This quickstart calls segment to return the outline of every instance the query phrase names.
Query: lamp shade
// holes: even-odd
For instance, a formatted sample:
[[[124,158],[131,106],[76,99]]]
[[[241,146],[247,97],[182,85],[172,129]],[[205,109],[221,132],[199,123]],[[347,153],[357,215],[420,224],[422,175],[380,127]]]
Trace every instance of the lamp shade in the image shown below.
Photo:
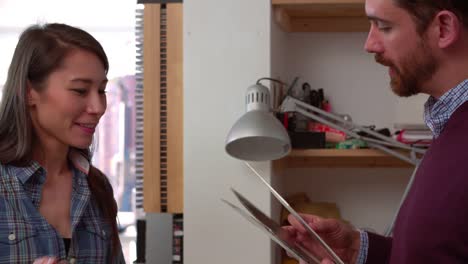
[[[263,161],[279,159],[287,155],[291,149],[291,145],[289,136],[285,128],[280,122],[269,110],[269,92],[267,88],[262,85],[254,85],[249,88],[247,92],[247,111],[233,126],[227,136],[225,148],[227,153],[237,159],[253,161]]]

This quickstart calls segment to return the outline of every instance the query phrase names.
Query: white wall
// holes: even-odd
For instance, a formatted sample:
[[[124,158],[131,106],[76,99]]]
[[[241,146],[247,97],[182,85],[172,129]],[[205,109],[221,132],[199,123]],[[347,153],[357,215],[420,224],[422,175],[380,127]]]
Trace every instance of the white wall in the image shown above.
[[[251,85],[261,76],[268,76],[270,72],[270,0],[199,0],[195,1],[184,1],[184,160],[184,261],[188,264],[217,263],[229,264],[248,263],[271,263],[270,241],[265,235],[220,201],[221,197],[239,204],[229,190],[231,186],[243,194],[266,212],[270,212],[270,196],[267,190],[248,170],[243,163],[228,156],[224,150],[225,137],[233,124],[244,112],[244,95],[247,87]],[[270,173],[269,164],[255,164],[268,179]]]
[[[421,94],[407,98],[398,98],[396,107],[395,116],[395,123],[409,123],[424,124],[423,114],[424,110],[423,105],[428,100],[428,95],[422,94]]]
[[[288,52],[287,60],[288,70],[287,74],[291,78],[300,76],[300,84],[305,81],[309,82],[313,89],[324,88],[325,96],[329,98],[334,112],[350,114],[355,122],[362,124],[377,124],[382,127],[390,125],[394,118],[394,108],[397,98],[391,94],[388,84],[385,68],[376,66],[373,57],[367,54],[363,49],[366,33],[296,33],[289,35],[287,48]]]
[[[363,48],[368,33],[362,33],[296,33],[288,34],[288,41],[285,48],[288,52],[286,57],[287,75],[291,80],[296,76],[301,77],[301,83],[305,81],[309,82],[313,88],[324,88],[325,94],[330,100],[333,109],[338,113],[346,113],[351,115],[353,120],[363,125],[375,124],[379,127],[386,127],[393,128],[394,122],[406,122],[423,123],[423,103],[427,96],[421,96],[410,98],[398,98],[389,87],[389,79],[386,67],[380,65],[375,62],[373,55],[366,53]]]

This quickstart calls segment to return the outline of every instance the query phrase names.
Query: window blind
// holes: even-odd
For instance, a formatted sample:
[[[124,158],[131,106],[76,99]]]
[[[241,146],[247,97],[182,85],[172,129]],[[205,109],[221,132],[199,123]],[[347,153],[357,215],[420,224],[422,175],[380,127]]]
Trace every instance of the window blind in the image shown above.
[[[136,124],[135,143],[136,147],[135,158],[135,170],[136,182],[135,207],[139,209],[143,208],[143,159],[143,149],[144,145],[143,140],[143,79],[143,5],[138,5],[136,12],[136,23],[135,27],[136,41],[136,84],[135,97],[136,119]]]

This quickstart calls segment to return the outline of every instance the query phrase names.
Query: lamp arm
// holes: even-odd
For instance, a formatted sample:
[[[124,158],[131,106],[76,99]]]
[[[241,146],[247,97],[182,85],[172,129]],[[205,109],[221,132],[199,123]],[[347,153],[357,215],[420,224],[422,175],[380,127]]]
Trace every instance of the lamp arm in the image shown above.
[[[390,142],[380,140],[373,138],[361,136],[361,138],[360,139],[371,143],[384,145],[396,148],[400,148],[408,150],[413,151],[416,153],[423,154],[425,153],[425,150],[408,146],[404,146],[396,145]]]
[[[335,114],[325,111],[321,109],[308,104],[301,101],[292,97],[286,97],[281,106],[281,112],[298,112],[299,109],[304,108],[311,111],[315,112],[321,115],[345,125],[349,127],[352,127],[357,129],[382,140],[391,143],[393,146],[409,150],[414,150],[419,153],[424,153],[425,151],[420,149],[416,149],[407,145],[397,141],[390,137],[385,136],[372,130],[358,125],[350,121],[345,120],[341,117]],[[355,138],[362,139],[362,137],[353,132],[348,129],[344,132]],[[330,122],[325,123],[331,126],[340,130],[345,130],[345,128],[338,126]],[[316,115],[309,118],[315,119]],[[323,122],[318,120],[316,121]]]
[[[412,164],[418,164],[418,159],[415,154],[416,153],[424,154],[426,150],[412,147],[397,141],[390,137],[383,135],[372,130],[358,125],[350,121],[344,120],[338,115],[324,111],[321,109],[303,102],[297,99],[288,96],[284,100],[281,106],[281,112],[297,112],[309,118],[344,132],[346,134],[351,137],[365,141],[371,147],[376,148]],[[388,148],[384,145],[409,150],[411,151],[411,157],[409,158],[402,154]],[[377,139],[362,136],[351,130],[343,126],[343,125],[357,129],[375,137]],[[332,120],[337,121],[340,125],[329,120],[325,119],[325,117]],[[316,114],[317,112],[320,116]],[[313,112],[306,111],[308,110]]]
[[[287,87],[288,85],[284,82],[281,81],[277,79],[267,77],[263,77],[263,78],[258,79],[256,84],[258,85],[261,84],[262,79],[263,80],[268,80],[274,82],[280,83],[282,85]]]
[[[298,108],[294,111],[321,123],[329,126],[338,130],[340,130],[356,139],[362,139],[362,136],[361,136],[354,132],[344,127],[342,127],[335,123],[319,116],[315,114],[304,110],[300,108]]]
[[[405,155],[394,150],[388,148],[384,146],[378,144],[367,142],[368,146],[372,147],[373,148],[378,149],[386,153],[398,158],[411,164],[415,166],[419,164],[419,159],[413,155],[412,154],[409,158]]]

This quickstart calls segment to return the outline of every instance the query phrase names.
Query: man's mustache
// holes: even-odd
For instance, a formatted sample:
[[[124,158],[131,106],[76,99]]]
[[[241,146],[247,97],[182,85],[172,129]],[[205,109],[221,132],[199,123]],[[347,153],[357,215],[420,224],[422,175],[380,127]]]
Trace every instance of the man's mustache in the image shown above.
[[[393,66],[393,63],[389,60],[385,59],[382,55],[378,54],[376,54],[375,57],[375,61],[385,66]]]

